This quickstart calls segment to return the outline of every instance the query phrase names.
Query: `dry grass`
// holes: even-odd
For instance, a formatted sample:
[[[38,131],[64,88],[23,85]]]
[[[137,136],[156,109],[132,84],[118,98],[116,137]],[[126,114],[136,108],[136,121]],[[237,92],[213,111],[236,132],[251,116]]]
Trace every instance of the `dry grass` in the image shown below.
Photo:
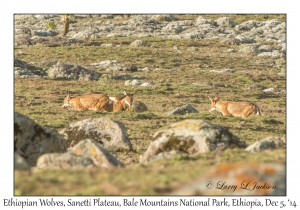
[[[93,68],[89,64],[107,60],[116,60],[121,63],[130,63],[142,68],[147,66],[158,71],[126,73],[145,77],[144,81],[152,81],[156,84],[151,87],[134,87],[124,86],[124,81],[111,79],[87,82],[83,81],[36,79],[14,79],[14,87],[15,111],[25,115],[31,118],[41,125],[54,129],[59,130],[74,122],[93,117],[108,117],[114,120],[122,121],[125,125],[134,150],[113,154],[128,167],[123,169],[92,171],[54,171],[40,172],[29,175],[25,175],[20,172],[15,173],[15,193],[23,195],[63,195],[102,195],[119,194],[126,195],[141,194],[145,195],[160,194],[167,194],[189,180],[193,179],[203,172],[202,168],[208,169],[221,162],[255,159],[260,162],[274,162],[285,163],[285,150],[279,150],[253,155],[247,154],[242,151],[229,151],[218,154],[214,153],[197,156],[193,158],[179,157],[172,160],[161,161],[147,165],[137,164],[140,156],[147,148],[154,133],[172,123],[184,119],[203,119],[224,126],[229,127],[231,132],[249,144],[262,139],[269,135],[286,136],[286,94],[263,94],[261,90],[250,90],[246,89],[253,83],[284,90],[286,89],[286,77],[277,75],[285,66],[285,59],[260,58],[253,54],[247,54],[239,52],[239,46],[224,45],[214,40],[172,40],[153,38],[139,38],[146,42],[147,47],[134,49],[128,45],[136,38],[105,38],[94,41],[99,45],[91,46],[48,47],[36,46],[21,49],[25,54],[19,56],[15,49],[15,57],[27,62],[59,61],[83,65],[102,74],[107,72]],[[115,113],[103,113],[87,111],[82,112],[65,110],[60,107],[68,91],[74,95],[78,95],[93,92],[103,92],[111,95],[115,95],[135,89],[135,100],[144,102],[150,111],[142,113],[123,112]],[[248,101],[254,102],[262,109],[262,116],[252,116],[245,120],[238,118],[224,117],[216,113],[208,113],[210,102],[207,95],[216,96],[223,100]],[[165,113],[169,110],[188,103],[193,105],[201,113],[181,116],[172,116],[166,117]],[[232,18],[237,22],[244,22],[250,16],[232,15],[225,15]],[[212,70],[235,69],[236,73],[218,74],[208,71]],[[110,43],[121,44],[121,47],[104,48],[99,46],[102,43]],[[186,15],[176,15],[183,19],[192,19],[198,16]],[[217,19],[223,15],[207,15],[203,18]],[[189,51],[192,46],[198,47],[199,51]],[[39,70],[47,70],[50,66],[45,66]],[[231,53],[227,52],[228,48],[235,50]],[[177,46],[180,50],[174,50],[172,46]],[[256,19],[264,17],[252,15]],[[209,81],[214,85],[206,85]],[[200,83],[197,86],[191,83]],[[269,19],[274,16],[268,15]]]

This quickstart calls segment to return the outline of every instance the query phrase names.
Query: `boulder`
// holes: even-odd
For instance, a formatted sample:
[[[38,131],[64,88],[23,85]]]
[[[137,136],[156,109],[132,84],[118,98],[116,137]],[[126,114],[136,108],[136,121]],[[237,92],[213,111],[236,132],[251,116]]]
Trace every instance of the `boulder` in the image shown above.
[[[264,195],[279,196],[286,196],[286,170],[284,164],[271,164],[252,162],[238,162],[236,163],[224,163],[219,165],[215,168],[208,172],[197,180],[189,184],[174,192],[174,195],[186,195],[193,196],[197,195],[212,196],[260,196]]]
[[[276,92],[277,91],[273,88],[268,88],[261,91],[265,92],[263,93],[271,94]]]
[[[148,109],[145,103],[139,101],[135,101],[132,107],[130,107],[132,112],[143,112],[148,110]]]
[[[210,70],[210,72],[218,73],[222,74],[223,73],[233,73],[237,71],[233,69],[225,69],[223,70]]]
[[[263,45],[258,48],[259,52],[271,52],[275,49],[271,46],[269,45]]]
[[[246,144],[235,136],[226,128],[218,125],[212,124],[203,120],[196,120],[188,119],[173,124],[169,126],[169,129],[156,132],[153,137],[153,142],[151,142],[149,146],[144,155],[140,157],[140,163],[144,163],[148,161],[155,156],[159,155],[159,153],[172,151],[172,150],[184,152],[188,154],[203,153],[212,151],[223,150],[236,147],[241,148],[246,148]]]
[[[215,24],[215,25],[223,27],[233,27],[237,24],[230,18],[226,17],[222,17],[218,19],[214,22]]]
[[[259,49],[260,44],[256,44],[257,43],[253,44],[245,44],[241,45],[240,50],[241,52],[250,53],[257,53],[259,52],[258,47]]]
[[[63,129],[60,133],[63,134],[67,143],[68,147],[72,147],[80,141],[86,139],[92,139],[109,151],[131,150],[132,146],[129,140],[127,132],[125,127],[122,122],[112,120],[108,118],[90,118],[70,124],[67,128]]]
[[[246,36],[244,33],[243,35],[239,35],[234,38],[240,41],[240,43],[254,43],[257,41],[252,37]]]
[[[123,164],[112,155],[104,148],[101,146],[95,141],[91,139],[87,139],[82,141],[81,141],[72,148],[71,148],[70,152],[73,154],[84,157],[92,159],[95,165],[99,167],[106,168],[121,167],[125,166]]]
[[[126,86],[139,86],[143,83],[142,82],[136,79],[132,80],[133,81],[129,80],[126,80],[124,84]]]
[[[284,138],[277,137],[271,136],[268,137],[260,141],[258,141],[249,146],[244,150],[251,153],[255,153],[260,152],[267,149],[284,148],[286,147],[286,142]]]
[[[16,152],[14,154],[14,170],[23,170],[30,171],[30,167],[26,160],[20,155]]]
[[[146,43],[144,41],[140,40],[136,40],[130,44],[130,46],[135,47],[142,47],[146,46]]]
[[[95,166],[93,160],[87,157],[79,156],[69,152],[65,152],[67,153],[52,153],[44,154],[39,157],[37,161],[37,168],[40,169],[78,169],[91,168]]]
[[[200,112],[191,105],[192,104],[189,104],[185,105],[181,107],[176,108],[166,113],[167,116],[174,114],[177,115],[182,115],[190,113],[198,113]]]
[[[252,29],[253,28],[257,27],[257,25],[256,21],[250,20],[248,21],[247,21],[235,26],[235,28],[236,30],[247,31]]]
[[[98,73],[91,71],[79,65],[65,64],[59,61],[53,66],[53,67],[48,70],[48,75],[50,79],[72,79],[89,81],[92,80],[98,80],[100,76]]]
[[[66,143],[62,135],[61,135],[56,131],[40,126],[31,119],[19,113],[15,112],[14,117],[14,151],[23,157],[27,161],[30,166],[35,166],[37,160],[40,155],[47,153],[56,153],[65,152],[67,148]]]
[[[25,68],[26,69],[31,67],[31,65],[26,62],[19,59],[18,58],[14,58],[14,67],[18,67]]]
[[[193,23],[197,26],[199,25],[210,24],[211,26],[212,22],[209,18],[208,20],[203,18],[204,17],[200,16],[196,19],[195,18],[195,23]]]
[[[257,55],[257,56],[264,57],[269,57],[278,58],[285,57],[285,54],[280,52],[281,51],[275,50],[271,52],[263,52]]]

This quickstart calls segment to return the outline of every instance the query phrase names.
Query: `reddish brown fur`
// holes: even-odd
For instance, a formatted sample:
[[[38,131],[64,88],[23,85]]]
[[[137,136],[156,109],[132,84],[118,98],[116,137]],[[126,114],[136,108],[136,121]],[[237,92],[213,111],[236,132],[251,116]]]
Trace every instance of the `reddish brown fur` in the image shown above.
[[[119,95],[115,97],[109,97],[112,102],[109,106],[109,111],[118,112],[118,111],[122,111],[126,110],[129,106],[132,106],[133,102],[133,98],[134,92],[133,92],[129,94],[128,93],[124,91],[124,93],[123,95]]]
[[[81,96],[74,97],[70,97],[69,93],[64,100],[63,106],[62,104],[61,108],[73,107],[71,108],[74,108],[80,111],[88,110],[99,111],[116,112],[126,110],[128,106],[131,106],[133,102],[133,96],[134,92],[130,93],[132,94],[127,94],[124,90],[124,95],[119,95],[115,97],[108,97],[107,95],[103,94],[89,94]]]
[[[252,114],[261,115],[261,112],[258,106],[252,103],[248,102],[241,102],[223,101],[219,101],[219,99],[218,97],[214,97],[214,99],[212,99],[208,96],[211,102],[211,107],[209,112],[214,111],[216,111],[215,110],[220,112],[225,116],[230,116],[246,118],[250,116]]]
[[[81,96],[72,97],[68,94],[66,98],[65,98],[62,106],[61,107],[61,108],[65,108],[70,107],[74,108],[80,111],[88,110],[101,111],[105,111],[107,108],[109,104],[109,98],[107,95],[103,94],[89,94]]]

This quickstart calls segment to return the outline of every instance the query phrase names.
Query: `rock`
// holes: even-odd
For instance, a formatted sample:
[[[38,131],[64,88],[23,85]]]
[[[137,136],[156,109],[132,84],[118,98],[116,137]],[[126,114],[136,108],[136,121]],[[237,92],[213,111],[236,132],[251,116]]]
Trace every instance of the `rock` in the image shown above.
[[[14,117],[14,151],[23,157],[24,157],[30,166],[35,166],[37,160],[40,155],[47,153],[56,153],[65,152],[67,148],[66,143],[62,135],[58,134],[57,132],[41,126],[36,123],[31,119],[25,116],[15,112]]]
[[[129,80],[125,81],[125,86],[139,86],[143,83],[136,79],[132,80],[133,81]]]
[[[271,46],[267,45],[263,45],[259,47],[258,50],[260,52],[271,52],[275,49]]]
[[[99,167],[106,168],[123,167],[124,165],[112,155],[104,148],[98,144],[99,143],[91,139],[87,139],[81,141],[73,147],[70,151],[72,153],[76,155],[86,157],[92,159],[95,165]]]
[[[131,109],[132,112],[143,112],[148,110],[147,106],[143,102],[137,101],[135,101]]]
[[[260,44],[243,44],[242,46],[241,44],[240,50],[241,52],[250,53],[257,53],[259,52],[258,47],[259,49]]]
[[[91,71],[79,65],[65,64],[59,61],[58,60],[57,64],[48,70],[48,74],[49,78],[54,79],[75,79],[88,81],[93,80],[98,80],[100,76],[98,73]]]
[[[234,27],[236,24],[233,20],[227,17],[222,17],[220,18],[215,21],[214,20],[215,25],[223,27]]]
[[[63,134],[67,143],[68,147],[72,147],[80,141],[86,139],[92,139],[97,142],[103,147],[109,151],[131,150],[132,146],[129,140],[127,132],[125,127],[122,122],[112,120],[104,117],[105,118],[93,118],[87,119],[70,124],[67,128],[63,129],[60,133]]]
[[[168,15],[155,15],[151,16],[151,18],[159,21],[175,21],[179,19],[174,16],[170,14],[166,14]]]
[[[264,57],[269,57],[278,58],[285,57],[285,54],[278,51],[279,50],[275,50],[272,52],[264,52],[257,55],[257,56]]]
[[[201,16],[199,16],[195,21],[194,25],[195,24],[197,26],[206,24],[210,24],[211,26],[212,22],[213,21],[205,19]]]
[[[144,67],[146,68],[141,69],[141,71],[146,72],[152,71],[152,69],[148,67]]]
[[[136,72],[138,69],[136,65],[130,64],[125,64],[124,66],[124,70],[127,71]]]
[[[250,20],[249,21],[241,23],[241,24],[235,26],[236,31],[237,30],[241,30],[245,31],[245,30],[247,31],[252,29],[253,28],[257,27],[257,25],[256,21]]]
[[[58,35],[58,32],[50,30],[48,31],[34,31],[34,35],[39,36],[54,36]]]
[[[253,162],[237,162],[235,163],[224,163],[219,165],[215,168],[208,172],[197,180],[189,184],[174,192],[174,195],[186,195],[193,196],[197,195],[208,196],[259,196],[265,195],[278,196],[286,196],[286,169],[284,164],[269,164]]]
[[[58,14],[48,14],[44,15],[34,15],[34,17],[38,19],[43,19],[41,20],[45,19],[48,19],[58,17]]]
[[[226,38],[222,39],[221,43],[223,44],[232,45],[239,45],[241,42],[239,39],[231,37],[232,38]],[[232,52],[233,49],[228,49]]]
[[[30,167],[26,160],[20,155],[16,152],[14,154],[14,170],[23,170],[30,171]]]
[[[113,74],[112,79],[120,80],[124,80],[137,79],[143,79],[143,77],[138,75],[132,75],[134,76],[124,73],[122,73],[118,75],[114,75]]]
[[[232,148],[236,147],[243,148],[247,148],[245,142],[239,140],[238,138],[228,131],[228,129],[202,120],[184,120],[173,124],[169,126],[169,129],[156,132],[153,137],[153,142],[151,142],[148,148],[144,154],[140,159],[140,163],[144,163],[149,161],[149,159],[163,152],[168,152],[174,150],[184,152],[188,154],[201,153],[220,150],[224,150],[228,148]]]
[[[255,153],[260,152],[267,149],[284,148],[286,147],[286,142],[284,138],[277,137],[271,136],[268,137],[260,141],[258,141],[249,146],[244,150],[251,153]]]
[[[90,64],[98,68],[105,69],[106,69],[112,66],[119,65],[119,63],[115,60],[105,60],[98,63],[96,63]]]
[[[240,43],[252,43],[256,42],[254,38],[250,37],[248,37],[243,34],[244,35],[239,35],[234,38],[240,41]]]
[[[14,58],[14,67],[21,67],[22,69],[26,69],[31,67],[31,65],[26,62],[23,61],[17,58]]]
[[[14,67],[14,77],[17,78],[42,78],[47,77],[47,76],[46,72],[42,70],[38,70],[36,69],[34,70],[24,69],[20,67]]]
[[[115,44],[107,43],[108,44],[104,43],[99,46],[101,47],[113,47],[114,45]]]
[[[146,43],[144,41],[140,40],[136,40],[130,44],[130,46],[135,47],[142,47],[146,46]]]
[[[185,105],[181,107],[176,108],[166,113],[167,116],[174,114],[177,115],[182,115],[190,113],[199,113],[199,111],[192,106],[193,105],[188,104],[186,105]]]
[[[50,153],[42,155],[38,158],[37,163],[37,168],[40,169],[78,169],[91,168],[95,166],[92,159],[91,158],[85,157],[68,152],[64,153]]]
[[[164,26],[161,30],[166,33],[181,33],[184,29],[180,23],[178,22],[172,22],[168,23],[165,27]]]
[[[275,89],[273,88],[270,88],[262,90],[264,93],[275,93]]]
[[[210,72],[219,73],[233,73],[237,71],[233,69],[225,69],[223,70],[210,70]]]
[[[262,90],[267,88],[263,85],[261,84],[252,83],[254,84],[252,84],[246,89],[251,90]]]

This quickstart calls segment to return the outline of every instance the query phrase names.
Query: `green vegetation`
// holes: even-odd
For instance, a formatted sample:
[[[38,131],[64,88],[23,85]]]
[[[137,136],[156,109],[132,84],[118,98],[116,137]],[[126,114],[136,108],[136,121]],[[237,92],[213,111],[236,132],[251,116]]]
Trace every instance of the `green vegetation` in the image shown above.
[[[35,46],[22,48],[23,54],[19,54],[15,49],[15,57],[27,62],[59,61],[74,64],[83,65],[100,74],[111,74],[105,78],[101,78],[97,81],[90,81],[56,80],[32,78],[24,79],[15,78],[14,83],[15,111],[25,115],[31,118],[41,125],[60,131],[71,123],[88,118],[107,117],[124,123],[134,150],[113,154],[127,166],[123,169],[80,171],[41,171],[29,174],[25,172],[15,172],[15,195],[150,195],[167,194],[201,175],[220,163],[251,160],[270,163],[285,163],[285,150],[281,149],[268,151],[253,155],[240,150],[228,150],[224,152],[204,154],[189,156],[178,156],[171,160],[162,160],[144,165],[138,164],[140,155],[144,153],[152,140],[151,136],[156,132],[165,128],[172,123],[185,119],[202,119],[229,128],[232,133],[249,145],[270,135],[281,136],[286,136],[286,95],[278,93],[266,94],[257,89],[251,90],[247,88],[252,84],[258,84],[277,89],[286,90],[285,60],[259,57],[253,54],[248,54],[239,52],[240,45],[225,45],[215,40],[198,39],[194,40],[185,39],[177,40],[148,37],[138,38],[145,42],[148,46],[140,48],[132,48],[129,44],[137,39],[133,37],[119,37],[115,38],[104,38],[93,40],[93,45],[87,46],[76,45],[55,47]],[[149,111],[141,113],[124,112],[114,113],[104,113],[88,111],[81,112],[66,110],[60,108],[69,90],[71,95],[78,95],[94,92],[102,92],[114,96],[124,92],[135,90],[135,100],[146,104]],[[134,75],[143,76],[145,81],[152,81],[156,83],[151,87],[138,87],[124,86],[124,80],[115,80],[111,78],[112,74],[90,65],[104,60],[117,60],[117,62],[134,64],[139,68],[150,67],[153,71],[147,72],[125,72]],[[262,109],[262,116],[252,116],[247,119],[225,117],[215,112],[208,113],[210,102],[207,96],[218,96],[221,100],[250,101],[255,103]],[[221,15],[207,14],[204,18],[214,20],[226,16],[239,23],[249,20],[257,20],[264,21],[276,18],[281,21],[285,21],[286,15]],[[189,103],[198,110],[198,114],[168,116],[164,114],[170,110]],[[196,18],[200,15],[174,15],[181,20],[191,20]],[[217,74],[209,70],[236,69],[235,73]],[[117,44],[121,47],[99,47],[103,43]],[[52,66],[44,66],[36,70],[46,71]],[[199,51],[189,51],[192,46],[198,47]],[[173,46],[177,46],[180,50],[174,50]],[[230,54],[227,49],[234,49]],[[78,22],[85,21],[78,18]]]
[[[56,22],[55,24],[54,20],[52,20],[46,23],[46,28],[49,30],[55,30],[56,28]]]

